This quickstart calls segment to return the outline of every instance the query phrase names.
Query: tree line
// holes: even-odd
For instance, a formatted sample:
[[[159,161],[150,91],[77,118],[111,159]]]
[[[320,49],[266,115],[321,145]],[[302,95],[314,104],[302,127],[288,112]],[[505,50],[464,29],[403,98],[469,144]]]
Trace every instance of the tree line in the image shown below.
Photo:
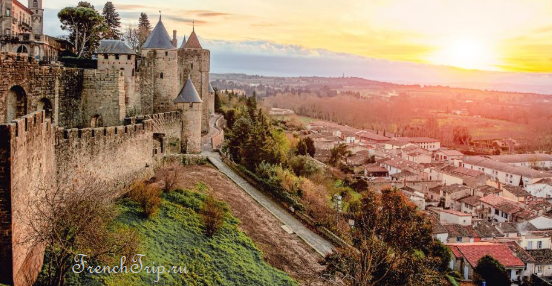
[[[101,12],[97,11],[93,5],[85,1],[81,1],[74,7],[64,7],[57,15],[61,23],[61,29],[68,32],[67,40],[72,44],[75,50],[75,56],[79,58],[86,58],[91,59],[100,42],[102,39],[124,40],[135,52],[140,53],[140,48],[146,40],[152,30],[152,26],[146,13],[141,13],[138,21],[138,25],[129,25],[123,32],[121,26],[121,18],[112,2],[107,2],[104,6]]]

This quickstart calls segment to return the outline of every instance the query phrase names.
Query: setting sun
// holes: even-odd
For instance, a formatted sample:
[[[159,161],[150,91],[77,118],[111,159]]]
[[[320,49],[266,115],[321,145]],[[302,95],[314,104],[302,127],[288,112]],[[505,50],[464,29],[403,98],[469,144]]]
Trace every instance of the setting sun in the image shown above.
[[[428,61],[435,64],[446,65],[468,69],[494,70],[498,70],[499,61],[497,60],[497,56],[489,44],[482,41],[470,38],[457,38],[457,39],[446,41],[442,48],[428,58]]]

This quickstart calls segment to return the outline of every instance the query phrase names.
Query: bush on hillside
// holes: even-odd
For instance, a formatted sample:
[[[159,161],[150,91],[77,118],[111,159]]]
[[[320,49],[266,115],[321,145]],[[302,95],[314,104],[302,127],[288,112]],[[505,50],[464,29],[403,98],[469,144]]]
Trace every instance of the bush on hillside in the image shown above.
[[[149,218],[157,213],[161,204],[161,197],[160,199],[161,190],[153,185],[149,185],[142,181],[138,181],[132,186],[131,190],[128,194],[129,198],[139,203],[143,210],[145,215]]]

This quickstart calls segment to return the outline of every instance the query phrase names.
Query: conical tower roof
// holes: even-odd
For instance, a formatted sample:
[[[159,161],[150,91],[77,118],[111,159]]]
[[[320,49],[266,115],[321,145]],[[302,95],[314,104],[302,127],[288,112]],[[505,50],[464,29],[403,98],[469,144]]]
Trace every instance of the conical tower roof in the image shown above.
[[[214,93],[215,92],[213,88],[209,82],[209,93]]]
[[[187,81],[180,92],[178,96],[173,102],[174,103],[202,103],[202,101],[189,76],[187,80]]]
[[[173,49],[176,47],[172,43],[172,41],[160,17],[159,21],[147,39],[141,49]]]
[[[194,29],[190,35],[187,41],[184,46],[185,49],[202,49],[202,47],[198,39]]]
[[[186,40],[186,36],[184,36],[184,38],[180,47],[180,49],[183,49],[187,41]]]

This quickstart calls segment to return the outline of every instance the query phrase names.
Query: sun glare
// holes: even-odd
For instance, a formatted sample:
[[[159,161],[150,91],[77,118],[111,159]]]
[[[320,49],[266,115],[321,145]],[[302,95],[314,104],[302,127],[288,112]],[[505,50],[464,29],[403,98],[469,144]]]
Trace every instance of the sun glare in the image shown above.
[[[483,41],[467,38],[460,38],[444,42],[443,48],[442,48],[432,55],[428,59],[432,64],[447,65],[467,69],[490,70],[498,70],[496,67],[498,63],[496,55],[491,46]]]

